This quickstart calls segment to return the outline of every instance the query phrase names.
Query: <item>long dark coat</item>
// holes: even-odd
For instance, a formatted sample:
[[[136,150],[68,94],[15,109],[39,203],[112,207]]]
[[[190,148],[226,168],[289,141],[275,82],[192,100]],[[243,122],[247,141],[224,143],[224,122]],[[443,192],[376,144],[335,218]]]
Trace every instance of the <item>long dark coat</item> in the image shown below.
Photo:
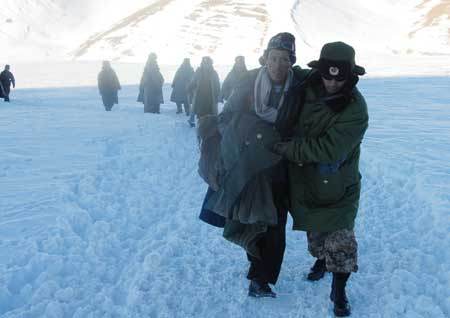
[[[121,88],[121,86],[117,76],[114,70],[110,66],[102,69],[98,75],[98,85],[99,91],[102,97],[103,103],[105,107],[111,107],[115,104],[118,104],[118,92]]]
[[[243,70],[237,69],[236,64],[230,72],[229,72],[224,81],[222,85],[221,94],[221,99],[224,100],[228,100],[233,90],[248,72],[246,69],[241,69]]]
[[[15,87],[15,79],[13,75],[10,71],[6,70],[5,70],[0,73],[0,81],[2,84],[3,88],[3,92],[5,96],[8,96],[10,92],[10,88],[11,84]]]
[[[210,188],[204,202],[200,218],[210,224],[217,226],[225,226],[224,237],[233,242],[245,248],[249,254],[257,256],[258,249],[255,245],[260,234],[266,231],[264,224],[272,225],[277,223],[276,207],[273,198],[272,187],[275,183],[277,188],[287,186],[287,171],[286,162],[271,150],[274,144],[287,136],[294,124],[289,118],[298,116],[303,102],[303,96],[301,92],[305,84],[309,71],[294,67],[294,77],[275,124],[269,124],[256,115],[253,106],[254,86],[259,70],[253,70],[248,72],[241,81],[235,92],[228,101],[218,119],[218,129],[222,136],[220,143],[220,168],[218,174],[219,186],[217,192]],[[233,221],[224,223],[220,216]],[[287,192],[283,203],[287,205]],[[201,120],[199,120],[199,132],[201,129]]]
[[[0,98],[6,97],[5,96],[5,95],[2,83],[1,82],[0,80]]]
[[[170,99],[173,102],[178,103],[182,103],[189,104],[188,90],[188,86],[192,79],[194,75],[194,70],[190,64],[184,63],[179,67],[176,73],[173,80],[172,87],[173,88]]]
[[[155,64],[147,64],[145,68],[141,79],[139,92],[138,101],[144,103],[144,112],[148,112],[159,113],[159,105],[164,103],[163,96],[162,88],[164,81],[164,79],[160,71],[158,66]]]
[[[220,83],[218,75],[216,71],[212,68],[207,68],[199,67],[196,71],[193,78],[189,88],[193,91],[193,96],[192,105],[194,113],[199,117],[207,115],[218,115],[218,102],[220,91]]]

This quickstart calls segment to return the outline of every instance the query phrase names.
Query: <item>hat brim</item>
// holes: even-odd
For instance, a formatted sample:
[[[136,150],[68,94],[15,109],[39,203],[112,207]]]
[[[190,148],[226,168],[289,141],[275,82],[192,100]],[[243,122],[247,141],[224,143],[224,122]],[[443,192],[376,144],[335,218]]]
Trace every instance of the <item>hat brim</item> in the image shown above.
[[[363,67],[356,65],[355,65],[352,71],[354,73],[361,76],[365,74],[366,73],[364,67]],[[309,62],[307,65],[310,67],[315,69],[319,69],[320,63],[320,61],[319,60],[316,60]]]
[[[315,60],[310,62],[306,65],[312,68],[317,69],[319,68],[319,61],[317,60]]]
[[[365,68],[357,65],[356,64],[353,70],[354,73],[361,76],[365,74],[366,73]]]

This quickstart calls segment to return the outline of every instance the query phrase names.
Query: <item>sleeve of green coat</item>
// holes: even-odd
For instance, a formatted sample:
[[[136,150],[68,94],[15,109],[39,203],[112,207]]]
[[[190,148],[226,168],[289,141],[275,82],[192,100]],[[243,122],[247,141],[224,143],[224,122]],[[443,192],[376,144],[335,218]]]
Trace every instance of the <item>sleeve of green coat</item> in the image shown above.
[[[334,123],[325,133],[318,137],[312,138],[304,138],[298,141],[291,142],[287,150],[286,156],[290,161],[305,163],[333,163],[346,157],[362,140],[365,132],[368,127],[368,118],[367,107],[363,97],[360,94],[355,101],[347,107]]]

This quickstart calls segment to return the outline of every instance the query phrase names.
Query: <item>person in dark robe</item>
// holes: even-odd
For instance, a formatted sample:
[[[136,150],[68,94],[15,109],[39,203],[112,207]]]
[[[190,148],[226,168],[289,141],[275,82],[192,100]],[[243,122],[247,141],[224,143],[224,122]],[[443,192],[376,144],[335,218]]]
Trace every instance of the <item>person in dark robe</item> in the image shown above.
[[[121,86],[117,76],[114,70],[113,70],[109,61],[103,61],[102,69],[98,75],[98,86],[100,94],[102,97],[103,104],[106,111],[111,111],[114,104],[118,104],[118,92],[121,88]]]
[[[189,115],[190,111],[190,98],[188,90],[188,86],[192,79],[194,74],[194,70],[191,65],[189,58],[185,58],[183,62],[177,71],[174,77],[172,84],[172,91],[170,100],[177,104],[177,114],[182,113],[184,108],[186,115]]]
[[[15,80],[14,76],[10,71],[10,65],[5,65],[4,72],[3,70],[0,74],[0,82],[2,87],[0,88],[1,92],[0,93],[3,97],[5,102],[10,102],[10,98],[9,97],[11,85],[14,89],[15,87]]]
[[[138,100],[138,102],[142,102],[144,105],[144,113],[160,113],[160,104],[164,103],[163,96],[162,88],[164,81],[164,79],[159,69],[157,61],[157,55],[154,53],[150,53],[141,79]]]

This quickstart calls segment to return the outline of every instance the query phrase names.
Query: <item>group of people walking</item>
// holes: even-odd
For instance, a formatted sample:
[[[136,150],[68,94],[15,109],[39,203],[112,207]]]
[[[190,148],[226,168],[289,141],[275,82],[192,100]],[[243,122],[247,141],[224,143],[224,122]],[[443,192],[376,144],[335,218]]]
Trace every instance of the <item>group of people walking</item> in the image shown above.
[[[206,56],[202,58],[200,65],[196,70],[191,66],[189,58],[185,58],[175,74],[172,84],[172,89],[170,100],[176,104],[176,114],[184,113],[189,117],[188,122],[193,128],[195,125],[195,117],[199,118],[208,115],[218,115],[218,103],[227,100],[230,95],[233,88],[247,71],[245,63],[245,58],[241,56],[236,57],[235,64],[230,72],[225,79],[221,88],[219,76],[214,68],[212,57]],[[157,57],[155,53],[150,53],[148,58],[140,81],[139,90],[137,101],[144,103],[144,113],[160,113],[160,105],[164,103],[163,92],[164,79],[160,71],[157,61]],[[115,72],[108,61],[104,61],[102,69],[98,76],[98,87],[106,111],[110,111],[114,104],[118,104],[118,92],[121,88],[118,78]]]
[[[335,315],[340,317],[349,316],[351,311],[346,294],[346,288],[349,277],[358,270],[357,254],[358,246],[354,231],[361,190],[361,175],[359,170],[360,146],[368,125],[368,112],[366,102],[356,86],[360,76],[365,74],[364,68],[355,64],[355,49],[342,41],[323,45],[318,59],[309,63],[307,70],[296,66],[295,36],[285,32],[277,34],[271,38],[260,60],[261,67],[247,71],[244,56],[237,56],[233,67],[221,86],[219,77],[213,66],[213,61],[208,55],[202,58],[200,65],[195,71],[186,57],[174,76],[170,100],[176,104],[176,113],[186,113],[192,127],[198,117],[198,134],[201,150],[198,173],[209,186],[200,213],[200,219],[223,230],[223,238],[244,248],[249,264],[247,278],[249,282],[248,295],[252,297],[277,297],[270,285],[275,285],[279,278],[286,246],[286,224],[289,213],[293,219],[293,230],[306,232],[308,250],[315,260],[307,275],[309,281],[321,280],[328,272],[332,274],[330,297]],[[138,101],[143,103],[145,113],[160,113],[160,106],[163,102],[163,77],[158,66],[156,54],[150,53],[140,80]],[[98,77],[98,86],[106,112],[111,110],[118,102],[118,92],[122,87],[109,61],[104,61]],[[0,97],[9,102],[10,86],[15,87],[15,79],[8,64],[0,75]],[[218,102],[225,102],[223,110],[219,113]]]
[[[296,65],[295,37],[289,33],[279,33],[271,38],[260,60],[261,67],[247,71],[243,55],[236,57],[235,64],[221,86],[211,58],[204,56],[196,72],[186,57],[177,71],[172,83],[171,101],[176,104],[176,112],[188,114],[190,126],[195,126],[195,115],[198,119],[198,135],[201,147],[199,173],[208,185],[199,219],[223,229],[223,237],[245,249],[249,265],[247,277],[249,281],[248,295],[252,297],[277,297],[270,285],[276,284],[281,270],[286,244],[286,225],[289,213],[293,219],[293,229],[306,232],[308,250],[315,260],[307,275],[309,281],[321,280],[328,272],[332,274],[330,293],[334,314],[339,317],[350,316],[351,310],[346,294],[346,288],[349,277],[358,270],[357,253],[358,247],[354,231],[355,220],[358,210],[361,186],[361,175],[359,171],[360,146],[368,125],[368,113],[365,101],[356,86],[360,76],[365,74],[364,68],[355,64],[355,50],[344,42],[327,43],[322,47],[319,59],[309,63],[306,70]],[[153,52],[148,58],[140,83],[138,100],[144,104],[144,112],[159,113],[163,101],[162,88],[164,80],[157,63],[157,57]],[[111,110],[112,104],[117,102],[117,92],[120,88],[119,80],[106,61],[99,75],[99,87],[106,110]],[[115,94],[107,95],[105,87],[112,87]],[[218,110],[218,102],[225,102],[222,112]]]
[[[322,48],[319,59],[309,63],[309,70],[294,66],[296,60],[295,37],[289,33],[280,33],[271,38],[260,61],[261,68],[247,71],[230,93],[221,113],[206,116],[199,120],[198,134],[202,144],[198,171],[209,187],[201,210],[200,219],[214,226],[223,228],[223,237],[245,249],[249,265],[247,277],[249,281],[248,295],[252,297],[277,297],[271,286],[278,281],[286,245],[285,230],[288,213],[293,219],[293,229],[306,232],[309,253],[316,259],[307,276],[308,281],[316,281],[324,277],[328,272],[332,274],[330,297],[335,315],[341,317],[350,315],[351,311],[345,289],[350,275],[358,270],[357,257],[357,245],[354,228],[360,198],[361,180],[359,169],[360,145],[368,125],[368,112],[364,98],[356,87],[360,76],[365,74],[364,68],[355,64],[355,50],[344,42],[327,43]]]

